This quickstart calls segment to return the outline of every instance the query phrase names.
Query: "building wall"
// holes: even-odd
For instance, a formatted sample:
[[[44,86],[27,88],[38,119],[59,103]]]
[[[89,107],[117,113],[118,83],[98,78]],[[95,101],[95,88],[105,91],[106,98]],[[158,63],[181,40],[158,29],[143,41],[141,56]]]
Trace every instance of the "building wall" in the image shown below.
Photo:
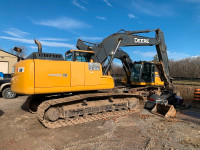
[[[16,63],[18,58],[16,58],[18,57],[13,55],[0,50],[0,61],[4,62],[8,62],[8,73],[11,73],[12,72],[12,68],[15,63]]]

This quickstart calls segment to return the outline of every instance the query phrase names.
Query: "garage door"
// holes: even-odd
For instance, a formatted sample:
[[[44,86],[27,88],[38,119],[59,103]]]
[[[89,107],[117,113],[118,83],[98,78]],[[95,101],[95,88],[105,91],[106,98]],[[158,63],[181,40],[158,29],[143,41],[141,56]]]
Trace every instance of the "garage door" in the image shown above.
[[[7,73],[8,73],[8,62],[0,62],[0,72]]]

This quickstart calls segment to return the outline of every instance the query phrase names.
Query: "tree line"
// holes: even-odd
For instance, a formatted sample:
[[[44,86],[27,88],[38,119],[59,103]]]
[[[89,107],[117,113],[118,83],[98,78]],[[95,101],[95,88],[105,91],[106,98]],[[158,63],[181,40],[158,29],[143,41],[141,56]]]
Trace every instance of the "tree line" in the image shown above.
[[[170,72],[171,77],[183,77],[196,78],[200,78],[200,57],[193,57],[191,58],[187,58],[179,60],[169,60],[169,64]]]
[[[195,57],[187,58],[179,60],[169,60],[169,63],[170,75],[172,78],[175,77],[181,77],[196,78],[200,78],[200,55],[199,57]],[[122,74],[120,75],[125,75],[123,68],[124,67],[114,64],[112,64],[111,70],[111,74],[113,75],[118,74],[116,75]],[[155,58],[157,57],[152,58],[154,59],[153,61],[157,60]]]

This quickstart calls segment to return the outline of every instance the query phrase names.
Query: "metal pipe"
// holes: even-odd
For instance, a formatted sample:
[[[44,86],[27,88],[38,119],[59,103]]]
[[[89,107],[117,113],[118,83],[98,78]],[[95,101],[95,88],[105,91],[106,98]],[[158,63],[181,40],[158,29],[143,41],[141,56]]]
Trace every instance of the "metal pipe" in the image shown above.
[[[42,53],[42,46],[40,42],[38,40],[34,39],[35,44],[38,46],[38,53]]]
[[[115,49],[115,50],[112,55],[111,59],[110,59],[104,73],[105,76],[107,74],[109,69],[110,69],[111,64],[114,58],[116,52],[122,40],[123,39],[119,39],[119,41],[116,48]]]

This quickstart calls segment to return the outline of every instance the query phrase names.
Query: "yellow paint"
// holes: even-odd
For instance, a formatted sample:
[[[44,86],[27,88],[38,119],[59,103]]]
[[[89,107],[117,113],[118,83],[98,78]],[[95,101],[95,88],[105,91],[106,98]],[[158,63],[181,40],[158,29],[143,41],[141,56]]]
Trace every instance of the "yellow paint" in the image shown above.
[[[131,82],[131,85],[140,85],[145,86],[148,85],[146,86],[154,85],[153,81],[152,83],[150,82]]]
[[[162,82],[159,76],[158,72],[155,72],[155,85],[159,85],[163,86],[164,84],[163,80]]]
[[[47,87],[51,88],[52,87],[57,87],[70,86],[70,62],[66,61],[56,61],[42,60],[36,59],[34,60],[35,64],[35,88],[40,88]],[[68,77],[63,77],[63,74],[67,74]],[[25,72],[26,74],[26,71]]]
[[[101,84],[101,82],[102,70],[98,71],[90,70],[88,68],[88,63],[84,63],[85,65],[85,78],[84,82],[85,80],[85,85],[97,85]]]
[[[155,72],[155,82],[131,82],[131,85],[136,85],[149,86],[154,86],[152,85],[159,86],[163,86],[164,84],[163,80],[162,82],[159,76],[158,72]]]
[[[114,87],[114,82],[111,76],[106,76],[102,75],[102,69],[100,64],[100,70],[89,70],[88,62],[81,62],[63,61],[59,61],[43,60],[35,59],[33,60],[26,60],[18,62],[15,66],[15,72],[13,75],[11,82],[11,87],[14,92],[22,94],[38,94],[55,93],[68,92],[83,91],[87,91],[105,89],[110,89]],[[24,72],[17,72],[17,68],[24,67]]]
[[[30,94],[34,93],[34,62],[31,58],[30,60],[21,61],[17,63],[14,65],[15,69],[15,72],[12,76],[11,82],[11,86],[12,90],[16,92],[17,93],[26,94]],[[24,67],[24,72],[17,72],[17,71],[19,67]]]
[[[84,82],[85,76],[85,68],[84,64],[86,63],[80,62],[74,61],[76,62],[70,62],[71,66],[71,86],[84,86],[85,84],[85,80]]]

